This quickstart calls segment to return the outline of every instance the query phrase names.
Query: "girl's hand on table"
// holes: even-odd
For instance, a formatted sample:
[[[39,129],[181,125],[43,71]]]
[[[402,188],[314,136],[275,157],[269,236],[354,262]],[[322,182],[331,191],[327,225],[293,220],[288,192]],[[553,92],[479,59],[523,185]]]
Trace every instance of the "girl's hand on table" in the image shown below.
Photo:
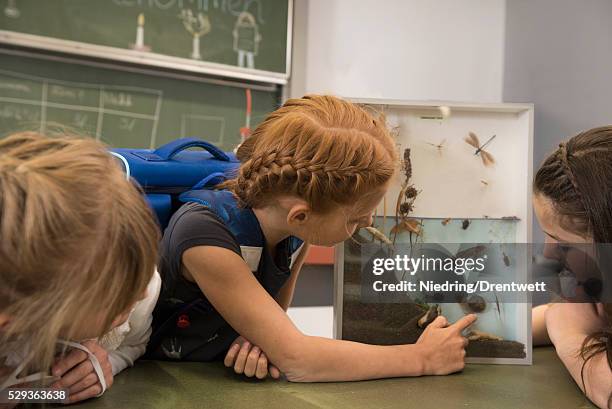
[[[226,367],[234,367],[234,371],[239,374],[243,374],[250,378],[254,376],[260,379],[265,379],[268,375],[277,380],[280,376],[280,372],[277,367],[270,363],[265,353],[257,346],[253,345],[247,340],[240,335],[231,345],[226,355],[224,362]]]
[[[65,356],[59,359],[52,368],[52,374],[61,378],[51,386],[60,389],[69,389],[69,403],[73,403],[98,396],[102,391],[102,386],[94,369],[93,365],[88,356],[84,351],[78,349],[74,349]],[[108,357],[108,352],[94,340],[89,340],[81,343],[98,359],[106,382],[106,389],[110,388],[113,383],[113,378],[112,367]]]

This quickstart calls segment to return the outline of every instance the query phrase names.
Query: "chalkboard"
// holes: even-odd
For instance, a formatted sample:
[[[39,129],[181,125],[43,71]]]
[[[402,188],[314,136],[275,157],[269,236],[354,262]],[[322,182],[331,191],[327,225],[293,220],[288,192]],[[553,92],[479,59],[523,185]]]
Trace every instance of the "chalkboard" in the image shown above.
[[[246,92],[244,88],[171,78],[122,70],[88,66],[65,61],[56,61],[20,55],[10,55],[0,50],[0,136],[26,129],[44,131],[59,124],[100,139],[114,147],[150,148],[158,146],[176,138],[190,136],[202,138],[230,151],[240,142],[240,129],[246,123]],[[255,125],[278,106],[278,96],[276,91],[251,90],[252,106],[251,125]]]
[[[280,83],[286,82],[289,69],[290,19],[292,0],[28,0],[1,0],[0,5],[0,42],[37,47],[52,50],[188,70]]]

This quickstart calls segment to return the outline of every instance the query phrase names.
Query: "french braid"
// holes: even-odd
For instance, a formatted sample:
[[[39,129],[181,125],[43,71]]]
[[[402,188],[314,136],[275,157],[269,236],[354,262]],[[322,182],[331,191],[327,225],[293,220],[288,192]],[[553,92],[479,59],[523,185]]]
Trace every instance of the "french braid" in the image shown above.
[[[238,150],[238,157],[243,162],[236,178],[222,186],[231,189],[245,206],[256,207],[270,204],[279,194],[292,195],[305,199],[314,210],[324,211],[334,204],[345,204],[353,202],[361,195],[387,182],[394,173],[396,161],[394,145],[383,119],[376,119],[360,107],[335,97],[311,95],[303,98],[288,100],[281,108],[269,115],[253,134]]]

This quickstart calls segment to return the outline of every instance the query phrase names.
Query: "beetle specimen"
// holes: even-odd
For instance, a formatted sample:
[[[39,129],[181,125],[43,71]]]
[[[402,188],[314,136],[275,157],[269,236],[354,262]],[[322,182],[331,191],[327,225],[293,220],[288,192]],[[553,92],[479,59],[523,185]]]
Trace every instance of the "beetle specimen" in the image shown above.
[[[503,261],[506,266],[510,266],[510,259],[508,255],[504,252],[502,252],[503,256]]]

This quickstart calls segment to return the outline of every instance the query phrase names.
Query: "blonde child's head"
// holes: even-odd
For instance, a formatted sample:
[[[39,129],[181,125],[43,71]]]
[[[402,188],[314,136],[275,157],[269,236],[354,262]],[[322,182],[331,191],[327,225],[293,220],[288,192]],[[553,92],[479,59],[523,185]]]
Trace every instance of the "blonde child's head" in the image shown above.
[[[383,195],[395,171],[397,161],[394,143],[382,118],[376,118],[359,106],[332,96],[309,95],[302,98],[289,100],[281,107],[266,118],[240,147],[237,154],[242,163],[237,178],[226,184],[237,196],[243,205],[253,208],[263,208],[277,205],[284,200],[299,199],[307,212],[297,216],[309,219],[301,238],[319,244],[331,244],[339,242],[351,235],[358,226],[370,224],[372,211]]]
[[[48,365],[53,356],[56,339],[81,339],[98,337],[116,324],[116,318],[129,311],[134,303],[143,296],[157,261],[158,230],[150,211],[136,187],[129,182],[116,162],[103,146],[94,140],[73,138],[64,136],[51,138],[34,133],[19,133],[0,140],[0,283],[0,345],[16,344],[28,350],[35,365]]]

